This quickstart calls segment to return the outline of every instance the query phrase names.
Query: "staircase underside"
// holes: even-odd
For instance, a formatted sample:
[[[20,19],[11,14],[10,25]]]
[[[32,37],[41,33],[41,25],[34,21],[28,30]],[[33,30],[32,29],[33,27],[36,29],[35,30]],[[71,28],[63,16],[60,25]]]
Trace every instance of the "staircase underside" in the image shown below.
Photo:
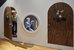
[[[8,0],[0,0],[0,8],[4,3]]]

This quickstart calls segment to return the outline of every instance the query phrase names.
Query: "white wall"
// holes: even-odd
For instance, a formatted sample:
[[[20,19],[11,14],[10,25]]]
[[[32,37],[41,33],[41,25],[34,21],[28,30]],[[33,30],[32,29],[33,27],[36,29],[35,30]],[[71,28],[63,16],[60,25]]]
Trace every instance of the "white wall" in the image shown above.
[[[3,37],[4,30],[3,27],[4,29],[3,24],[4,26],[3,20],[4,22],[3,18],[4,8],[7,6],[12,6],[17,10],[18,16],[18,32],[17,33],[18,37],[13,40],[15,40],[24,42],[29,43],[40,45],[43,45],[44,46],[56,48],[66,50],[74,50],[72,47],[63,46],[59,45],[49,44],[47,42],[47,19],[48,15],[47,17],[48,10],[50,6],[57,2],[61,2],[61,1],[66,3],[70,5],[73,9],[74,11],[74,2],[73,4],[74,0],[10,0],[12,1],[8,0],[7,1],[0,9],[0,21],[1,19],[0,24],[0,32],[1,36],[0,37]],[[29,33],[24,30],[22,26],[23,20],[26,16],[27,15],[29,14],[35,14],[35,17],[36,15],[39,20],[39,26],[37,31],[33,33]]]

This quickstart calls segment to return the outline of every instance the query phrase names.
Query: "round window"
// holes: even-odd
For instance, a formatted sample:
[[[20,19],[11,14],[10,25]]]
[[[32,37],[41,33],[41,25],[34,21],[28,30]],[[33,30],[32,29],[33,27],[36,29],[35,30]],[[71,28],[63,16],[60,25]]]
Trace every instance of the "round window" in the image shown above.
[[[24,20],[24,27],[25,27],[27,31],[31,32],[36,30],[38,27],[38,19],[33,15],[28,15]]]

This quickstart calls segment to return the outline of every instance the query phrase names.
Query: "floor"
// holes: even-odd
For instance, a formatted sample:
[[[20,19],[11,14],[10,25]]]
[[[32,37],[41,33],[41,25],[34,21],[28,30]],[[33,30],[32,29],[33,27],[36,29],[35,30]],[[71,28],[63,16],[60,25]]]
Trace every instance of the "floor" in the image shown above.
[[[49,48],[41,46],[35,45],[24,43],[16,42],[9,40],[4,39],[0,39],[0,50],[57,50],[59,49]]]

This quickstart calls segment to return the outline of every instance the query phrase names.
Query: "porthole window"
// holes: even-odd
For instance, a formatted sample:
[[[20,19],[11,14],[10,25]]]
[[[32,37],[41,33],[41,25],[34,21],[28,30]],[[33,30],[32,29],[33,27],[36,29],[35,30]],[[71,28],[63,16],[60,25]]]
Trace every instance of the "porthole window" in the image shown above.
[[[36,30],[38,27],[39,23],[38,22],[38,18],[37,20],[36,16],[32,15],[30,15],[26,16],[26,18],[24,20],[24,26],[27,31],[31,32],[36,31]]]

